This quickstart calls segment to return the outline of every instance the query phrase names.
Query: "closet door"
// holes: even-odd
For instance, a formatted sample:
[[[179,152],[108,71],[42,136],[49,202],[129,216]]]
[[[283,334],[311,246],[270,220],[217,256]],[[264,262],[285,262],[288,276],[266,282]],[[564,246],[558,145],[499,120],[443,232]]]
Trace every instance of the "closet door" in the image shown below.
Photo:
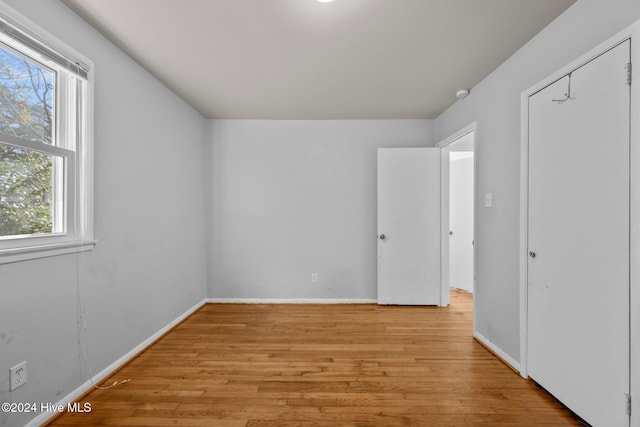
[[[627,41],[610,50],[529,98],[529,212],[528,235],[529,247],[528,282],[528,372],[530,376],[581,417],[594,426],[629,426],[629,417],[626,413],[625,394],[629,392],[629,142],[630,89],[625,71],[630,59],[630,42]]]

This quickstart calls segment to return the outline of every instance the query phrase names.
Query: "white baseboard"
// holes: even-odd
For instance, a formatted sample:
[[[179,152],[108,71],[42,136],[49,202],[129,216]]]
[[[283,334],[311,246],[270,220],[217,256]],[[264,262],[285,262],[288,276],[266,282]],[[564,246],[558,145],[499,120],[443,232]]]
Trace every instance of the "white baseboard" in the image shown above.
[[[377,304],[377,299],[299,299],[282,299],[260,298],[208,298],[205,303],[226,303],[249,304]]]
[[[117,370],[127,362],[144,350],[151,344],[205,304],[205,299],[195,305],[177,318],[169,323],[124,355],[80,386],[56,403],[56,406],[61,405],[66,408],[68,404],[73,402],[96,384],[98,384],[107,377]],[[27,427],[38,427],[59,413],[58,412],[43,412],[25,425]]]
[[[513,368],[516,372],[520,372],[520,364],[490,341],[483,336],[479,333],[474,331],[473,336],[485,346],[489,349],[497,356]]]

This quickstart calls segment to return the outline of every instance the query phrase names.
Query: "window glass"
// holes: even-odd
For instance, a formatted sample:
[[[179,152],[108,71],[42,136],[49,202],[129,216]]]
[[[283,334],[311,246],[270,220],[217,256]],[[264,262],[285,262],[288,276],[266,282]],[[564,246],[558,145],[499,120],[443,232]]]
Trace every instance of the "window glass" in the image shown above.
[[[11,236],[61,232],[62,222],[57,216],[54,204],[59,187],[59,172],[64,161],[56,156],[0,143],[0,237]]]
[[[45,67],[27,59],[4,46],[0,45],[0,132],[24,139],[50,144],[53,142],[53,136],[54,112],[53,107],[55,88],[55,73]]]

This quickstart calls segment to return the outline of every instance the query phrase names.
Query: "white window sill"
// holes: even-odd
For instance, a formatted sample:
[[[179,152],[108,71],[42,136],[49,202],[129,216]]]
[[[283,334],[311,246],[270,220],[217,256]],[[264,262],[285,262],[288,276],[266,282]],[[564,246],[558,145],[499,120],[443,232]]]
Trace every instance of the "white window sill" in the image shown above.
[[[93,250],[97,242],[95,239],[88,241],[82,241],[61,243],[40,245],[0,250],[0,264],[6,264],[35,259],[83,252]]]

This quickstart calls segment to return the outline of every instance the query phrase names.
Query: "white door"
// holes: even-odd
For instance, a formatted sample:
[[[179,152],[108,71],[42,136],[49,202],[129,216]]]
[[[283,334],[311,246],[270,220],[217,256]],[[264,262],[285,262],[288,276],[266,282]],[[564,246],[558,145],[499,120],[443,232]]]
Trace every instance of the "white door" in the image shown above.
[[[415,305],[436,305],[440,303],[440,154],[438,148],[380,148],[378,152],[378,304]]]
[[[528,374],[578,415],[594,426],[629,426],[629,418],[625,409],[625,393],[629,393],[629,176],[629,120],[630,88],[626,81],[626,67],[630,60],[630,45],[628,41],[602,55],[529,98],[529,189],[528,338]]]

